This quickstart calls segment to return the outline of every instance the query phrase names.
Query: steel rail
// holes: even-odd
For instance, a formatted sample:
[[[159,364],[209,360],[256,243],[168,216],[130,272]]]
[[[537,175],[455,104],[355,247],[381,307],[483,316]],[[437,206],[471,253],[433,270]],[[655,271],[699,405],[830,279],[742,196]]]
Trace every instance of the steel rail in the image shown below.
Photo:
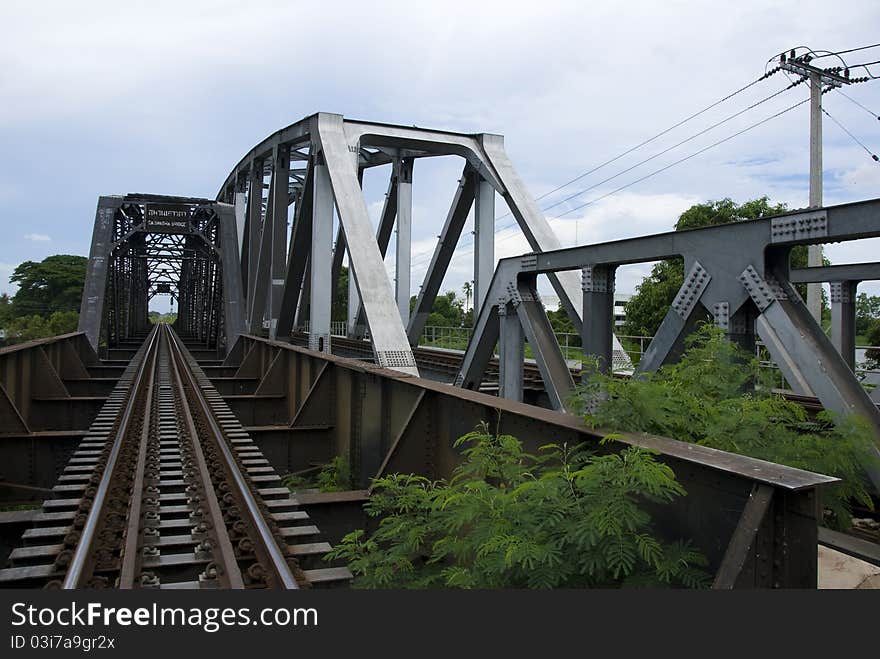
[[[177,353],[174,360],[183,365],[178,371],[186,378],[192,391],[193,402],[197,403],[214,437],[227,467],[227,472],[231,477],[244,505],[244,510],[258,536],[257,541],[262,545],[270,565],[268,567],[274,572],[277,579],[277,585],[286,589],[298,589],[299,587],[287,562],[286,552],[279,547],[272,531],[268,525],[249,485],[245,479],[219,425],[216,421],[210,406],[202,393],[201,387],[190,369],[177,336],[169,331],[171,354]]]
[[[155,363],[158,327],[154,327],[149,338],[134,380],[131,385],[125,409],[121,417],[107,462],[81,534],[63,582],[62,589],[75,589],[80,587],[90,556],[98,525],[102,517],[102,511],[114,473],[116,464],[122,445],[127,434],[145,377],[147,359],[152,357]]]
[[[123,548],[118,587],[122,589],[130,589],[134,587],[141,556],[138,550],[142,517],[144,474],[146,467],[146,459],[151,429],[152,406],[158,361],[157,355],[153,360],[147,385],[147,397],[144,412],[144,418],[139,440],[138,457],[135,469],[129,513],[128,525]]]
[[[169,371],[175,390],[179,396],[183,410],[183,420],[186,426],[202,485],[202,489],[209,512],[213,521],[210,530],[219,549],[224,569],[218,572],[218,576],[230,589],[244,589],[245,585],[225,523],[222,511],[218,502],[200,440],[186,395],[186,391],[180,373],[181,367],[176,356],[170,346],[171,329],[164,329],[164,335],[169,347]]]

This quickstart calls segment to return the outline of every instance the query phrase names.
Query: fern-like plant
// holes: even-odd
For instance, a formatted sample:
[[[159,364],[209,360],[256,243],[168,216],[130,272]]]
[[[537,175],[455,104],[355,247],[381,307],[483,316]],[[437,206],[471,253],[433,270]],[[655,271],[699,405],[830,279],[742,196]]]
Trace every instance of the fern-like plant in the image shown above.
[[[356,577],[355,586],[370,588],[414,588],[437,587],[478,588],[533,588],[667,585],[702,586],[708,584],[704,557],[686,542],[665,543],[654,535],[650,517],[643,507],[644,501],[667,502],[685,494],[669,467],[656,460],[648,451],[630,446],[617,454],[593,455],[583,447],[548,445],[537,456],[524,452],[520,441],[509,435],[493,435],[485,425],[455,441],[463,450],[464,460],[449,480],[433,481],[417,475],[392,474],[377,480],[365,511],[380,520],[376,531],[368,536],[361,529],[347,535],[327,557],[345,560]]]
[[[865,421],[857,417],[836,418],[826,411],[811,420],[801,406],[773,393],[769,381],[765,380],[756,358],[726,338],[721,330],[705,322],[688,339],[682,360],[639,378],[622,379],[596,374],[579,390],[573,402],[585,417],[588,425],[620,431],[643,431],[842,478],[842,484],[825,489],[824,500],[827,510],[826,523],[845,530],[851,523],[850,507],[853,501],[870,508],[872,503],[862,465],[867,460],[871,460],[872,432]]]

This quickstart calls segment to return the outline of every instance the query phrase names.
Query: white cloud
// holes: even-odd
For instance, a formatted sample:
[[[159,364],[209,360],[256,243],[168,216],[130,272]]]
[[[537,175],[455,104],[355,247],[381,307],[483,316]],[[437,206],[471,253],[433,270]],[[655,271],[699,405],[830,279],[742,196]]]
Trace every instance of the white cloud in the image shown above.
[[[582,2],[560,0],[511,8],[508,1],[421,3],[416,13],[411,2],[307,4],[257,0],[248,3],[158,0],[141,5],[96,0],[87,4],[10,2],[0,57],[7,65],[0,79],[0,96],[17,100],[0,107],[0,142],[12,144],[9,173],[0,172],[0,213],[51,232],[54,245],[86,254],[97,194],[140,190],[158,193],[212,195],[233,165],[256,141],[314,111],[340,112],[350,117],[471,132],[502,132],[512,162],[535,197],[631,147],[759,76],[769,55],[801,42],[820,48],[845,48],[874,42],[880,11],[876,0],[853,0],[844,12],[828,12],[827,3],[816,0],[742,0],[726,20],[719,20],[718,3],[596,0],[586,11]],[[670,230],[678,214],[694,202],[729,197],[739,201],[765,195],[798,208],[807,201],[808,114],[805,106],[615,195],[558,219],[551,216],[637,179],[806,97],[803,85],[711,132],[601,186],[595,184],[787,85],[779,74],[663,138],[596,172],[540,204],[595,185],[571,204],[548,211],[562,246],[598,242]],[[829,121],[825,130],[826,202],[839,203],[878,195],[880,169]],[[413,288],[416,292],[446,215],[455,179],[431,183],[428,161],[419,160],[414,175],[413,252],[428,254],[414,257]],[[822,100],[833,116],[869,142],[875,122],[837,93]],[[443,286],[457,290],[472,276],[472,252],[457,253]],[[500,232],[496,252],[499,258],[529,251],[519,232]],[[59,186],[57,207],[36,212],[28,201],[41,196],[40,182],[51,179]],[[371,220],[377,220],[388,179],[372,183],[365,177]],[[846,92],[872,108],[880,102],[880,85],[865,84]],[[52,159],[25,159],[54,141],[60,144]],[[0,246],[0,259],[15,260],[21,243]],[[618,288],[623,291],[638,275],[621,273]],[[369,47],[391,33],[394,48]],[[150,38],[131,39],[131,25]],[[393,237],[386,262],[393,271]],[[454,178],[461,170],[460,161],[448,170]],[[471,242],[467,225],[462,241]]]
[[[48,234],[36,233],[28,233],[23,236],[26,240],[37,242],[47,242],[51,240],[51,238]]]

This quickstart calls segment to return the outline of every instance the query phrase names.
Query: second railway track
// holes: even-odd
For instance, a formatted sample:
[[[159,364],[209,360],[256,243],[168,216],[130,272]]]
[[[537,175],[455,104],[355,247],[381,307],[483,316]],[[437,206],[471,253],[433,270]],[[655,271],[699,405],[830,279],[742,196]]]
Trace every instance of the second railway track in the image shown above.
[[[347,583],[351,576],[347,569],[321,566],[320,557],[332,548],[325,542],[316,542],[320,533],[242,427],[173,331],[165,325],[156,325],[140,348],[60,477],[54,491],[56,498],[47,500],[22,538],[22,545],[9,554],[12,567],[0,570],[0,586],[10,587],[211,589],[272,588],[293,589]]]

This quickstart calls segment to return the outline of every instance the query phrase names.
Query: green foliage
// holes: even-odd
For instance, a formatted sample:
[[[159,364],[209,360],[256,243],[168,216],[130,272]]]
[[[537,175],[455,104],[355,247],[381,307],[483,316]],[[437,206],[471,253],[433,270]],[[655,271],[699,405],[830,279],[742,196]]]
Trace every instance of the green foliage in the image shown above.
[[[725,338],[721,330],[709,324],[703,324],[688,340],[686,352],[678,363],[666,366],[642,378],[618,379],[596,374],[579,392],[577,399],[589,425],[623,431],[641,431],[670,437],[841,478],[843,483],[825,490],[825,504],[828,509],[828,523],[838,528],[847,528],[851,523],[850,502],[855,501],[866,507],[872,506],[861,464],[870,454],[873,434],[865,421],[854,416],[836,420],[828,413],[821,413],[816,420],[810,420],[801,406],[773,393],[763,378],[756,359]],[[587,413],[587,401],[599,400],[596,410]],[[757,379],[758,386],[745,393]]]
[[[866,350],[866,357],[869,362],[869,368],[880,368],[880,348],[876,348],[880,345],[880,320],[875,320],[867,332],[866,339],[869,345],[875,348]]]
[[[452,290],[437,296],[426,324],[429,326],[452,327],[459,327],[463,325],[464,319],[464,314],[463,303]]]
[[[75,311],[56,311],[47,318],[36,314],[14,318],[6,323],[6,335],[8,344],[20,343],[36,339],[70,333],[77,330],[79,313]]]
[[[869,334],[874,327],[880,324],[880,296],[869,296],[863,292],[857,295],[855,307],[856,307],[856,334],[863,335]],[[870,345],[878,345],[875,342]]]
[[[301,473],[297,474],[289,474],[283,477],[282,481],[285,486],[292,491],[307,489],[318,489],[324,492],[346,491],[352,488],[350,466],[347,459],[341,456],[337,456],[328,463],[322,466],[312,478]]]
[[[569,337],[569,345],[574,346],[581,346],[581,337],[565,310],[561,302],[555,311],[547,310],[547,316],[555,334],[572,334],[573,336]]]
[[[377,531],[368,536],[362,529],[348,534],[326,558],[346,560],[356,577],[355,586],[366,588],[528,588],[679,585],[698,587],[708,584],[704,557],[686,542],[665,543],[654,536],[650,516],[643,508],[644,501],[665,503],[685,494],[670,468],[636,446],[608,455],[592,455],[582,447],[547,445],[538,457],[524,452],[520,441],[509,435],[491,435],[485,425],[457,440],[455,445],[463,448],[464,460],[449,480],[433,481],[417,475],[393,474],[376,480],[366,512],[379,520]]]
[[[0,296],[0,328],[5,328],[7,324],[13,317],[11,303],[11,299],[7,293],[2,293]]]
[[[331,321],[336,322],[343,322],[347,321],[349,288],[349,270],[345,265],[341,266],[339,277],[336,283],[336,291],[333,300],[331,310]]]
[[[86,257],[71,255],[52,255],[38,263],[28,260],[17,267],[10,278],[10,282],[19,284],[19,289],[11,301],[13,315],[17,317],[37,315],[47,318],[57,311],[78,311],[85,279],[87,261]]]
[[[654,336],[683,282],[683,262],[679,259],[659,261],[640,285],[625,307],[626,313],[622,334],[634,336]],[[781,213],[786,210],[785,204],[771,204],[765,196],[738,205],[729,198],[695,205],[683,212],[675,225],[675,230],[686,230],[735,222],[752,220]],[[792,250],[791,259],[792,267],[807,267],[807,249],[802,245]],[[802,285],[799,289],[802,296],[806,295],[806,290]]]
[[[172,324],[176,321],[177,317],[177,313],[168,313],[162,314],[156,311],[148,311],[148,319],[150,323],[154,324],[161,323]]]

